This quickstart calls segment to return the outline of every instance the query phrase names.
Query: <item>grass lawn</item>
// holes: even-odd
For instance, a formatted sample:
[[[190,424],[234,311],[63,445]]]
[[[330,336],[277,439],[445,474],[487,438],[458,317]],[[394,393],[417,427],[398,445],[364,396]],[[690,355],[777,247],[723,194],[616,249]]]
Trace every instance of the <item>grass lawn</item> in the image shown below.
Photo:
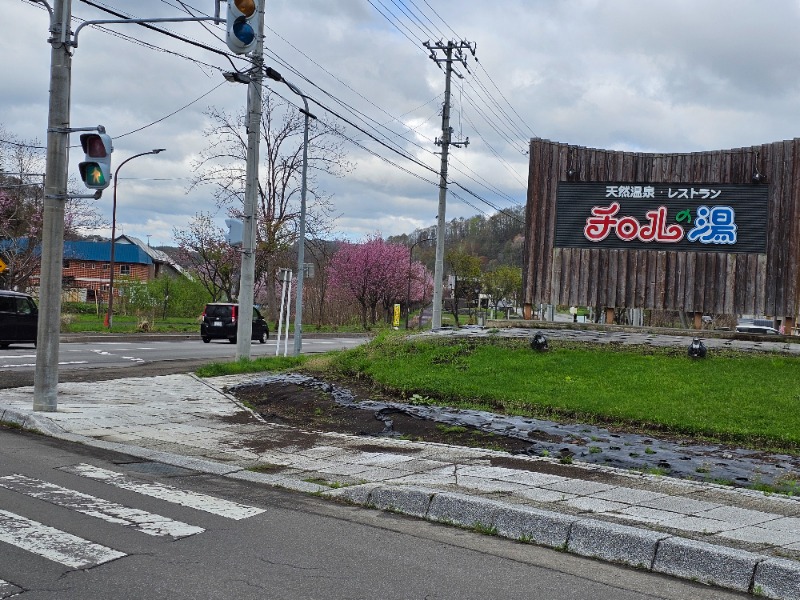
[[[586,421],[624,424],[647,429],[707,437],[754,446],[800,451],[800,358],[785,355],[711,350],[705,360],[689,360],[685,348],[666,348],[606,346],[550,341],[550,352],[534,353],[523,340],[459,340],[449,339],[417,340],[388,336],[356,349],[334,355],[329,368],[344,375],[371,380],[385,389],[419,401],[549,418],[566,417]]]
[[[109,332],[108,327],[104,326],[105,313],[99,316],[95,314],[70,314],[67,322],[63,324],[61,328],[63,333],[96,332]],[[200,323],[197,319],[182,317],[169,317],[165,319],[158,318],[153,321],[148,321],[148,331],[166,333],[190,332],[199,334]],[[141,319],[135,316],[119,315],[114,314],[113,326],[110,332],[115,333],[132,333],[140,331]]]

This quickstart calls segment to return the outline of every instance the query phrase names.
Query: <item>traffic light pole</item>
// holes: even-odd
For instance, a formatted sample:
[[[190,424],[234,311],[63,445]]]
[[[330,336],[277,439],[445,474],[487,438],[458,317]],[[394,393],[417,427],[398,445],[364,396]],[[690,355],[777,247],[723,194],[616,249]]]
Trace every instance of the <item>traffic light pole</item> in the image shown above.
[[[77,31],[86,25],[104,23],[133,23],[163,21],[165,19],[129,19],[85,22],[75,30],[74,38],[70,29],[71,17],[71,0],[53,0],[52,9],[46,0],[32,0],[45,5],[50,16],[50,35],[51,55],[45,184],[39,290],[39,309],[33,407],[35,411],[55,412],[57,407],[58,367],[60,330],[65,202],[68,197],[77,197],[68,193],[68,154],[70,129],[71,64],[72,58],[71,49],[77,47]],[[213,17],[168,19],[172,22],[208,20],[222,22],[219,16]],[[77,196],[99,198],[99,193],[87,196]]]
[[[249,360],[251,355],[252,319],[254,296],[256,229],[256,208],[258,193],[258,174],[262,108],[264,2],[258,8],[259,25],[256,46],[251,56],[253,65],[248,86],[248,121],[247,130],[248,136],[245,193],[243,209],[243,234],[239,296],[238,300],[239,312],[237,327],[237,341],[236,356],[237,360]]]
[[[39,309],[33,407],[35,411],[57,411],[57,396],[63,250],[65,200],[67,196],[71,69],[70,36],[71,0],[55,0],[50,30],[51,57],[45,188],[39,294]]]

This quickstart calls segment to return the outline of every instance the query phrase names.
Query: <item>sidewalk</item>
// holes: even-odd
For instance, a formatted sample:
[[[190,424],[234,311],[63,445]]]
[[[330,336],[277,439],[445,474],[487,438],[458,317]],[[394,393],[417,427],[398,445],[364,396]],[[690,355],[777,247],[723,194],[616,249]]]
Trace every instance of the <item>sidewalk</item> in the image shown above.
[[[224,392],[224,388],[258,376],[237,376],[202,380],[190,374],[60,385],[57,413],[32,412],[33,388],[0,390],[0,418],[55,437],[201,471],[308,493],[470,528],[587,556],[767,597],[790,600],[800,598],[800,499],[642,474],[591,465],[564,465],[553,459],[516,456],[498,452],[400,440],[304,431],[264,422]]]

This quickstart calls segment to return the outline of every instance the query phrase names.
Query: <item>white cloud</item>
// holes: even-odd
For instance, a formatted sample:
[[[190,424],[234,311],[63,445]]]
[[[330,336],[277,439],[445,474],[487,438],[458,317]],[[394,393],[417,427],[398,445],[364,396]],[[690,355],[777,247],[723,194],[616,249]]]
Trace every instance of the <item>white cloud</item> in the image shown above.
[[[468,148],[453,149],[449,177],[502,208],[524,200],[528,158],[522,154],[531,135],[587,146],[654,152],[682,152],[745,146],[795,137],[798,127],[800,51],[795,41],[800,12],[796,1],[718,0],[570,0],[429,1],[401,3],[409,11],[422,11],[418,21],[409,19],[392,3],[383,3],[399,17],[403,34],[364,0],[267,1],[267,62],[313,98],[438,171],[441,103],[445,76],[428,57],[421,41],[454,38],[476,42],[479,64],[469,55],[464,81],[454,77],[452,122],[455,132],[471,138]],[[224,57],[133,25],[113,25],[116,36],[92,27],[82,29],[73,61],[71,126],[105,125],[115,140],[114,167],[133,154],[166,147],[166,153],[138,158],[123,167],[118,194],[118,222],[125,232],[158,243],[171,243],[173,228],[183,226],[198,211],[216,211],[211,187],[189,189],[193,163],[207,143],[205,110],[211,105],[236,113],[245,108],[246,86],[224,83],[218,69],[232,70]],[[355,240],[378,231],[391,236],[434,224],[438,203],[438,176],[380,146],[355,128],[344,126],[347,136],[423,178],[415,177],[347,142],[348,158],[358,166],[344,178],[319,178],[323,189],[333,197],[338,235]],[[46,13],[40,6],[23,1],[7,4],[0,28],[0,50],[7,58],[0,69],[0,124],[19,138],[46,141],[50,54]],[[219,50],[225,49],[221,28],[193,23],[162,26]],[[143,16],[175,16],[179,9],[157,0],[110,0],[105,4]],[[450,195],[447,218],[472,216],[476,210]],[[72,9],[78,19],[107,18],[103,12],[75,1]],[[455,187],[452,191],[489,214],[493,209]],[[188,4],[211,14],[213,0],[189,0]],[[110,221],[110,189],[97,204]],[[76,174],[81,150],[72,147],[70,169]],[[291,98],[285,86],[269,81],[269,87]],[[336,121],[313,102],[311,112]],[[144,130],[120,136],[160,120]],[[500,103],[486,102],[487,92]]]

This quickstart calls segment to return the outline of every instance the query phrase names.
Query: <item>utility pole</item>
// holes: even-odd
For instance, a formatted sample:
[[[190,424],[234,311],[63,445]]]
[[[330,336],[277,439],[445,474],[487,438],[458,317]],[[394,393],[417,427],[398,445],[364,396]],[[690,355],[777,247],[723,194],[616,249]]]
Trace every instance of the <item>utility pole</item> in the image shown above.
[[[462,50],[467,49],[475,56],[475,45],[465,41],[448,41],[445,45],[442,41],[435,43],[426,42],[422,44],[431,52],[430,57],[440,68],[445,64],[445,92],[442,115],[442,138],[434,142],[442,147],[441,158],[437,227],[432,324],[432,330],[441,329],[443,294],[445,223],[448,161],[448,151],[450,145],[459,147],[468,145],[469,140],[456,142],[452,141],[452,129],[450,125],[450,109],[451,77],[454,71],[453,66],[454,61],[460,62],[466,69],[466,57]],[[436,51],[444,52],[444,58],[438,58]],[[457,72],[457,77],[464,77]]]
[[[248,122],[247,129],[248,139],[246,169],[245,195],[243,209],[243,229],[240,286],[238,301],[239,311],[237,330],[237,339],[236,358],[249,360],[251,355],[252,318],[254,298],[256,228],[257,223],[256,210],[258,191],[260,129],[262,110],[263,53],[264,8],[266,3],[260,2],[258,8],[258,22],[256,47],[251,55],[253,66],[249,73],[248,94]]]
[[[58,364],[59,346],[65,203],[67,198],[71,75],[71,0],[55,0],[51,20],[49,44],[51,48],[50,91],[47,137],[47,146],[39,298],[38,338],[35,371],[33,409],[37,411],[57,411]]]

